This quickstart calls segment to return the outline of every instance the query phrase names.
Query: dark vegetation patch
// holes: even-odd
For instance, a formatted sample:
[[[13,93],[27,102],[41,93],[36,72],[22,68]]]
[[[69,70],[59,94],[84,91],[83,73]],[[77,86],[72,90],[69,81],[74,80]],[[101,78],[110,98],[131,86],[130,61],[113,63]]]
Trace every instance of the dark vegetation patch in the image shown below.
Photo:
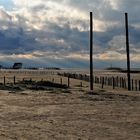
[[[49,81],[39,81],[35,83],[37,84],[35,85],[41,86],[45,86],[59,88],[67,88],[67,85],[63,84],[54,83]]]
[[[12,84],[8,83],[5,85],[1,83],[0,86],[0,90],[4,90],[15,91],[19,91],[27,89],[34,90],[49,90],[51,88],[56,88],[65,89],[69,88],[66,86],[68,85],[55,83],[48,81],[36,81],[28,80],[24,80],[22,81],[15,83],[17,84]]]
[[[13,85],[0,85],[0,90],[4,90],[15,91],[21,91],[24,90],[20,87],[16,85],[17,86]]]

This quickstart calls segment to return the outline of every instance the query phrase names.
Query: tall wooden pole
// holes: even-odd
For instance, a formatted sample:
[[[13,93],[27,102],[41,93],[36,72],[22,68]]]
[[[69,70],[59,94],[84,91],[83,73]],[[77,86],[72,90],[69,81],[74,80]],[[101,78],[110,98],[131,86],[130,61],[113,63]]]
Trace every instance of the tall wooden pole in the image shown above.
[[[90,12],[90,90],[93,90],[93,19],[92,12]]]
[[[128,15],[129,14],[125,13],[125,20],[126,34],[126,45],[127,59],[127,72],[128,86],[128,90],[130,91],[131,90],[131,86],[130,73],[130,58],[129,45],[129,37],[128,24]]]

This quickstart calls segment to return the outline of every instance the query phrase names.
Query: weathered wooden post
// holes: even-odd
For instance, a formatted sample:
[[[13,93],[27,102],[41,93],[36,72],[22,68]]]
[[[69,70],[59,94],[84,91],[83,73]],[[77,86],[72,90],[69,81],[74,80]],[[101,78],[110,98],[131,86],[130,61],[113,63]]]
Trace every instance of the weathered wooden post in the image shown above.
[[[135,89],[137,92],[137,80],[135,80]]]
[[[60,78],[60,83],[62,86],[62,78]]]
[[[112,81],[113,89],[115,89],[115,79],[116,78],[112,77]]]
[[[118,88],[118,81],[119,79],[117,75],[116,80],[116,85]]]
[[[104,86],[104,77],[102,77],[102,84],[101,82],[102,85],[102,89]]]
[[[90,12],[90,90],[93,90],[93,19],[92,12]]]
[[[82,81],[81,83],[80,81],[80,87],[84,86],[83,85]]]
[[[140,90],[140,79],[139,81],[139,92]]]
[[[70,79],[68,75],[68,88],[70,85]]]
[[[126,78],[124,78],[124,88],[126,89],[127,88],[126,83],[127,79],[126,81]]]
[[[4,87],[6,84],[6,79],[4,75]]]
[[[122,86],[122,82],[121,77],[119,78],[120,82],[119,80],[120,84],[120,89]]]
[[[16,77],[14,75],[13,79],[15,85],[16,83]]]
[[[129,38],[128,25],[128,15],[129,14],[125,13],[125,20],[126,34],[126,45],[127,59],[127,73],[128,85],[128,89],[130,92],[131,88],[131,83],[130,78],[131,80],[130,75],[130,60],[129,47]]]
[[[131,89],[133,90],[134,86],[133,85],[133,78],[132,81],[132,85]]]

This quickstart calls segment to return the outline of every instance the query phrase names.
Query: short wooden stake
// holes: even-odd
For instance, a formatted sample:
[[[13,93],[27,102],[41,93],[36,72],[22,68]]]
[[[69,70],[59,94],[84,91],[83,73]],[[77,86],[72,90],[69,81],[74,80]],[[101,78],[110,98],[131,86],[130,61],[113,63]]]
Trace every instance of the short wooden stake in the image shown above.
[[[102,77],[102,89],[104,86],[104,77]]]
[[[116,78],[112,77],[112,82],[113,80],[112,84],[113,82],[113,89],[115,89],[115,79]]]
[[[137,80],[135,80],[135,89],[137,92]]]
[[[70,85],[70,78],[68,76],[68,88]]]
[[[84,86],[83,85],[81,81],[80,83],[80,87]]]
[[[4,75],[4,87],[6,84],[6,77]]]
[[[13,79],[15,85],[16,83],[16,77],[14,75]]]
[[[62,78],[60,78],[60,83],[62,86]]]

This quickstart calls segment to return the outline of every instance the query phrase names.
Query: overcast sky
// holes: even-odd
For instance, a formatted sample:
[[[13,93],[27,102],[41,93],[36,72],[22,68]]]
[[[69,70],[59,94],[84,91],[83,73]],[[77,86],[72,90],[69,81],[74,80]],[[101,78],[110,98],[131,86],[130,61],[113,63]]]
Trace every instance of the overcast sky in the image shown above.
[[[42,66],[65,67],[80,67],[87,68],[89,64],[89,12],[92,11],[94,15],[94,66],[97,68],[102,68],[110,66],[112,64],[113,66],[126,67],[125,40],[124,12],[128,12],[129,16],[129,24],[131,59],[131,67],[140,67],[140,17],[139,13],[140,7],[140,0],[0,0],[0,61],[3,65],[9,64],[11,65],[15,62],[23,62],[25,66]]]

